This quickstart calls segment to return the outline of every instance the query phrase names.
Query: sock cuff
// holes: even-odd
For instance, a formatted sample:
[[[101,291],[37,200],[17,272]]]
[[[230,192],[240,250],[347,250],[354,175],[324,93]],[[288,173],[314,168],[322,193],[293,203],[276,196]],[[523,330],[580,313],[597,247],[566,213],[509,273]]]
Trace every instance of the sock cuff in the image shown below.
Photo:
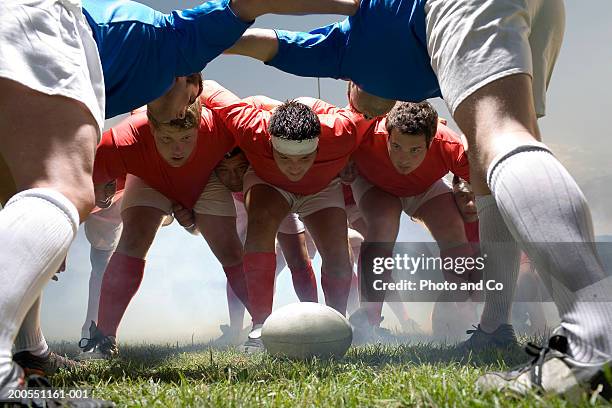
[[[543,152],[552,155],[554,154],[551,151],[544,143],[538,142],[534,142],[532,143],[526,144],[515,147],[507,152],[500,153],[492,160],[487,170],[487,176],[486,178],[488,187],[493,191],[494,187],[493,186],[495,174],[498,169],[500,164],[511,157],[517,154],[528,152]]]
[[[122,266],[137,268],[144,267],[146,260],[139,258],[130,256],[119,252],[115,252],[111,257],[108,263],[118,264]]]
[[[267,268],[271,267],[274,272],[276,265],[276,252],[246,252],[243,257],[243,261],[244,265],[259,267],[262,266]]]
[[[61,193],[51,188],[34,188],[22,191],[14,195],[7,203],[5,207],[8,207],[23,199],[30,198],[37,198],[43,200],[61,211],[66,217],[71,224],[73,229],[73,233],[76,233],[79,223],[79,216],[78,211],[74,204],[65,196]]]

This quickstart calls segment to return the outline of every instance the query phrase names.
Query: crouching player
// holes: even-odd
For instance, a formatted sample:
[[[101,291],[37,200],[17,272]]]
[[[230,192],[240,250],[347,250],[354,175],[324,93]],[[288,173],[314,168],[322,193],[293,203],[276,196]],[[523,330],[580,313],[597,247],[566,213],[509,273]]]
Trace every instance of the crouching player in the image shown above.
[[[342,191],[337,175],[347,163],[349,156],[359,144],[359,133],[351,113],[339,115],[317,115],[306,105],[294,101],[285,103],[270,112],[241,100],[214,82],[205,81],[203,93],[206,98],[206,105],[223,117],[228,128],[235,134],[238,143],[252,165],[245,175],[244,187],[248,220],[244,259],[253,327],[245,346],[246,352],[262,350],[260,327],[272,310],[275,264],[274,241],[281,221],[291,212],[299,214],[309,231],[322,257],[321,283],[327,304],[345,315],[351,279],[346,218]]]
[[[122,208],[123,231],[116,250],[111,258],[103,278],[97,326],[92,324],[89,338],[82,340],[83,358],[107,358],[117,353],[116,336],[118,326],[130,301],[137,291],[144,274],[145,258],[159,227],[166,216],[172,214],[174,202],[195,212],[195,224],[224,268],[228,280],[243,302],[247,303],[242,266],[242,247],[235,231],[235,212],[230,192],[213,173],[213,169],[234,146],[234,139],[207,109],[202,109],[199,100],[191,105],[184,118],[161,124],[143,112],[136,114],[104,134],[96,155],[94,170],[94,183],[99,186],[128,173]]]
[[[440,248],[440,258],[472,256],[474,253],[466,238],[462,219],[453,200],[451,188],[442,179],[449,171],[469,179],[469,167],[463,144],[459,136],[447,127],[438,123],[438,114],[428,102],[414,103],[401,102],[396,104],[389,114],[370,122],[370,126],[365,130],[362,143],[352,156],[359,174],[352,184],[353,195],[368,226],[361,252],[361,265],[372,264],[367,261],[377,257],[390,257],[399,231],[399,222],[402,211],[414,218],[421,220],[430,231]],[[368,324],[358,329],[365,335],[380,325],[384,293],[378,292],[371,295],[367,306]],[[367,287],[372,287],[370,280],[375,276],[367,271],[362,271],[362,277]],[[326,112],[333,109],[318,101],[314,106],[316,112]],[[445,271],[445,279],[459,279],[453,271]]]
[[[295,292],[300,301],[311,302],[318,302],[316,278],[313,270],[311,261],[316,254],[316,247],[310,236],[296,214],[290,212],[280,224],[276,239],[276,267],[275,276],[277,276],[284,270],[285,266],[289,268]],[[215,345],[238,344],[245,341],[241,339],[245,308],[228,284],[227,289],[227,296],[230,325],[221,325],[222,336],[215,341]],[[243,192],[233,193],[237,216],[236,221],[237,229],[241,242],[245,243],[248,222],[248,218],[244,202]]]

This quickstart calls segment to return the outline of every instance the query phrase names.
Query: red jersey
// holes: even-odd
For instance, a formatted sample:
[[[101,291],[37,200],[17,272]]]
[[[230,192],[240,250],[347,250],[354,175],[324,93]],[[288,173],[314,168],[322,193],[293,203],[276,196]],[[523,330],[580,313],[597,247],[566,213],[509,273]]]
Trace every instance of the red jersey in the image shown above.
[[[186,208],[192,209],[205,187],[214,168],[235,145],[235,140],[209,109],[203,109],[196,145],[191,155],[185,164],[180,167],[172,167],[158,154],[153,136],[150,130],[145,112],[137,113],[127,118],[117,126],[104,133],[96,152],[93,177],[95,183],[104,183],[123,176],[128,173],[136,176],[171,200],[177,202]]]
[[[343,184],[342,187],[343,188],[344,202],[346,206],[352,205],[356,205],[353,194],[352,189],[350,185]]]
[[[358,147],[362,132],[358,131],[354,114],[347,112],[343,112],[335,114],[318,114],[321,126],[317,155],[314,163],[301,180],[294,182],[289,180],[279,169],[273,157],[268,126],[272,113],[245,101],[238,99],[230,92],[221,87],[206,100],[206,105],[217,113],[224,121],[228,129],[233,132],[238,144],[247,157],[252,167],[258,176],[265,181],[288,192],[301,195],[309,195],[314,194],[326,188],[346,165],[352,152]]]
[[[381,118],[371,123],[359,149],[352,155],[360,174],[372,184],[389,193],[399,197],[406,197],[415,196],[423,193],[432,185],[446,175],[449,171],[469,181],[469,167],[467,155],[459,135],[443,124],[438,124],[438,130],[431,142],[424,160],[419,167],[408,174],[402,175],[396,170],[391,161],[388,150],[388,135],[385,125],[387,119]]]

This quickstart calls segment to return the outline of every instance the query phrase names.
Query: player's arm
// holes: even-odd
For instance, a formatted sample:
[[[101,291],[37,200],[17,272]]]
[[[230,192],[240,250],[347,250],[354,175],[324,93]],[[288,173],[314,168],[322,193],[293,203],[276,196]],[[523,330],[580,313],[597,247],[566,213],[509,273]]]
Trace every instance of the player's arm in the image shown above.
[[[242,100],[257,107],[266,110],[270,111],[283,104],[282,102],[272,98],[262,95],[257,95],[253,96],[247,97]]]
[[[117,188],[116,178],[124,177],[127,172],[127,169],[123,160],[119,147],[115,144],[114,129],[111,129],[104,133],[96,151],[94,162],[93,177],[96,205],[101,208],[107,208],[111,203]]]
[[[249,29],[243,35],[226,53],[242,55],[251,57],[289,73],[302,76],[340,78],[341,59],[347,40],[347,33],[341,29],[340,23],[336,23],[308,32],[301,32],[281,30],[261,29]]]
[[[320,99],[315,98],[311,97],[300,97],[295,100],[306,105],[310,107],[315,113],[320,114],[333,114],[345,111],[345,109],[339,108],[331,104]]]
[[[205,105],[214,112],[222,119],[225,125],[234,135],[240,146],[240,140],[247,140],[256,134],[267,134],[267,124],[271,113],[264,109],[258,107],[240,98],[214,81],[204,81],[202,95]]]

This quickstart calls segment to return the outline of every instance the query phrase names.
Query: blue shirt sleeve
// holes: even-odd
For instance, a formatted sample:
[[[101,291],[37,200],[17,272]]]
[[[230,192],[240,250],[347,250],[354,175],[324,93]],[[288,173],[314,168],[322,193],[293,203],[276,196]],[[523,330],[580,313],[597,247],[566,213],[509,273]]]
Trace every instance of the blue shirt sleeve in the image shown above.
[[[341,65],[347,41],[347,33],[343,24],[339,22],[307,32],[297,32],[281,30],[276,30],[279,45],[277,55],[266,64],[295,75],[317,77],[342,78]]]
[[[164,14],[134,1],[116,0],[83,0],[83,9],[90,25],[97,44],[104,73],[107,117],[112,117],[139,107],[163,95],[172,85],[175,77],[188,75],[202,70],[212,60],[236,42],[250,24],[239,19],[229,7],[229,0],[209,0],[192,9],[175,11],[169,14]]]

